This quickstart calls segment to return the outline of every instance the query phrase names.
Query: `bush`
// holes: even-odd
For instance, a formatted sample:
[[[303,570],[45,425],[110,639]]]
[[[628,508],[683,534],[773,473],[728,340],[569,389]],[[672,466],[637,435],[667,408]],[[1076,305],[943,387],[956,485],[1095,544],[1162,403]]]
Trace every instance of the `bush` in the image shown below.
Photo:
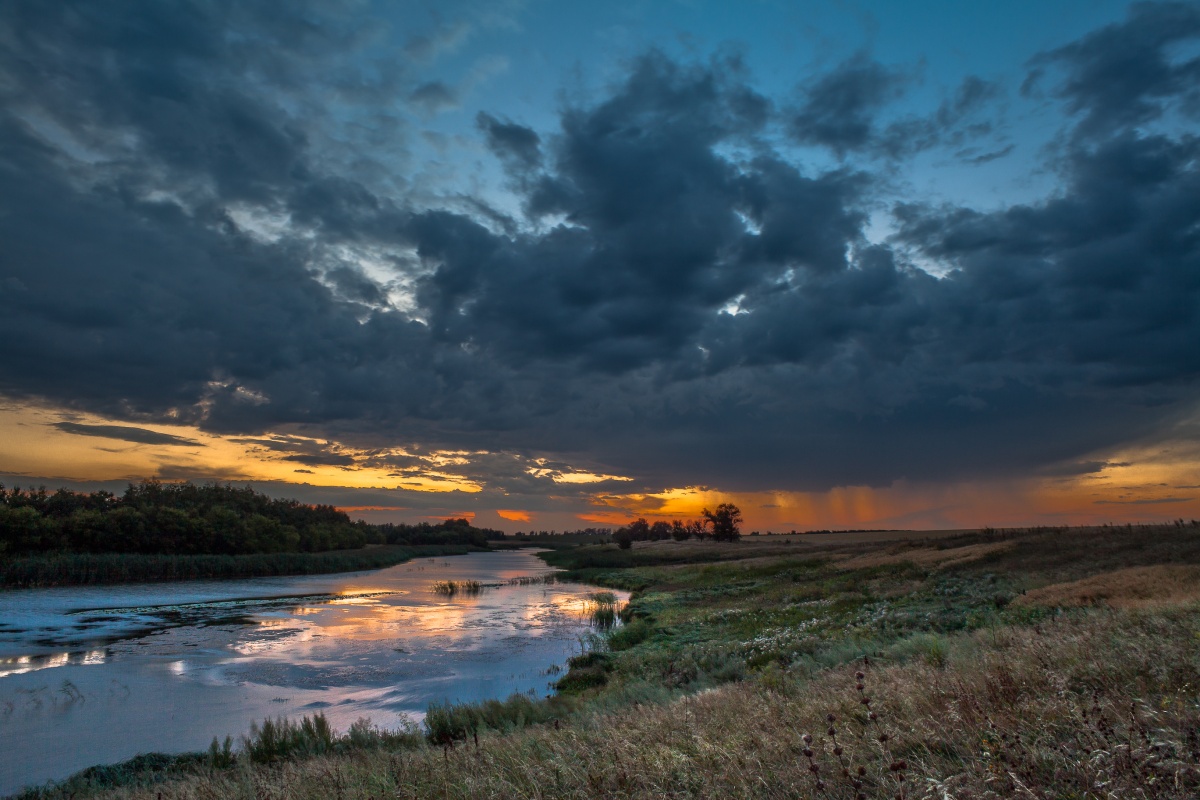
[[[610,668],[611,662],[611,657],[608,653],[593,651],[580,655],[571,657],[568,661],[568,665],[570,669],[583,669],[597,667],[606,668]]]
[[[252,762],[269,763],[302,756],[320,755],[331,752],[334,748],[335,739],[332,729],[323,714],[318,714],[313,717],[304,716],[299,724],[283,717],[274,720],[266,719],[261,726],[252,725],[250,737],[243,737],[243,747]]]
[[[606,685],[608,681],[607,670],[601,667],[587,667],[578,669],[574,668],[556,682],[555,687],[557,691],[567,693],[575,693]]]
[[[620,651],[629,649],[647,640],[653,632],[653,625],[645,619],[635,619],[634,621],[613,631],[609,638],[609,647],[614,651]]]
[[[464,703],[434,702],[429,705],[425,716],[426,738],[430,743],[443,746],[452,746],[457,742],[477,737],[479,731],[486,729],[501,731],[511,730],[546,721],[553,717],[553,710],[549,703],[536,701],[525,695],[513,694],[506,701],[490,700],[479,703]]]

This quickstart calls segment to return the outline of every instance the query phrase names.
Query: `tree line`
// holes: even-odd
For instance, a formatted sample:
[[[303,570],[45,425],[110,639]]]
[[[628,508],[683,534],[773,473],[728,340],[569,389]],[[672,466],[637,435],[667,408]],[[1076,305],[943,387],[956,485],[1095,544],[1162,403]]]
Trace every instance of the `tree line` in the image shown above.
[[[215,484],[171,483],[149,480],[130,485],[121,496],[105,491],[81,493],[63,489],[53,491],[0,487],[0,553],[12,555],[54,552],[169,554],[245,554],[350,550],[373,544],[486,546],[489,541],[505,537],[501,531],[474,527],[464,518],[433,523],[376,525],[351,520],[346,513],[330,505],[302,503],[296,500],[272,498],[249,487]]]

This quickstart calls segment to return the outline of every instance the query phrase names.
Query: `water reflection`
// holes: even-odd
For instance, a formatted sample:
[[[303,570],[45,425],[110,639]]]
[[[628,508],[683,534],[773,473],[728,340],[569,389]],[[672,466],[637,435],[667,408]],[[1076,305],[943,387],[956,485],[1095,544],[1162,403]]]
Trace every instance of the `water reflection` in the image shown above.
[[[69,665],[96,665],[105,663],[108,653],[103,649],[93,650],[0,658],[0,678]]]
[[[0,593],[0,750],[0,794],[97,763],[117,761],[145,751],[204,750],[213,737],[247,732],[250,723],[268,716],[322,712],[341,730],[364,715],[380,725],[394,725],[404,716],[419,718],[431,700],[470,701],[520,692],[545,695],[558,670],[592,632],[595,588],[541,580],[549,570],[530,553],[516,551],[422,560],[371,573],[223,582]],[[435,581],[481,584],[479,592],[434,593]]]

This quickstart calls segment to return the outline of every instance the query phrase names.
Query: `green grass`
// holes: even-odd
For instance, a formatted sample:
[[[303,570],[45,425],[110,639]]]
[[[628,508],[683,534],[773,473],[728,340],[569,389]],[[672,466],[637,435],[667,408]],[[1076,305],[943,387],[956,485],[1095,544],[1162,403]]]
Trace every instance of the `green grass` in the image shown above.
[[[464,554],[477,548],[456,545],[396,546],[386,545],[355,550],[314,553],[291,553],[232,555],[57,554],[17,557],[0,561],[0,589],[34,588],[58,586],[235,578],[333,573],[375,569],[391,566],[419,557]]]

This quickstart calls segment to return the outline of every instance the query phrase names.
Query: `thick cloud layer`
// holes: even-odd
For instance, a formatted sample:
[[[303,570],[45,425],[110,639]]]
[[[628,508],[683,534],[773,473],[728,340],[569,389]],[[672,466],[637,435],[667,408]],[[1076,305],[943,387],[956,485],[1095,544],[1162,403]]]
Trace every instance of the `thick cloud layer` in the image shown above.
[[[1053,160],[1062,188],[1045,202],[984,211],[907,200],[899,204],[874,165],[934,147],[960,147],[999,88],[973,76],[930,115],[881,123],[876,116],[907,80],[863,55],[825,75],[805,78],[802,105],[762,95],[738,60],[680,63],[660,53],[645,54],[603,99],[566,105],[556,130],[534,131],[496,109],[474,115],[476,133],[501,166],[514,202],[502,211],[475,197],[437,204],[405,182],[405,115],[426,113],[436,98],[414,64],[390,60],[366,70],[344,55],[370,46],[369,24],[349,27],[336,6],[286,4],[255,14],[235,5],[25,3],[0,9],[0,242],[1,394],[38,399],[127,421],[191,421],[211,431],[256,435],[293,424],[338,441],[551,454],[654,487],[708,484],[732,491],[1025,474],[1156,432],[1193,408],[1200,357],[1200,186],[1197,167],[1195,60],[1179,60],[1173,47],[1200,39],[1194,6],[1135,6],[1128,20],[1037,58],[1032,67],[1068,115]],[[822,171],[795,154],[795,142],[871,159]],[[869,242],[868,220],[886,206],[897,235]],[[349,464],[344,453],[291,453],[298,465]],[[529,480],[525,472],[494,476],[499,485]]]

